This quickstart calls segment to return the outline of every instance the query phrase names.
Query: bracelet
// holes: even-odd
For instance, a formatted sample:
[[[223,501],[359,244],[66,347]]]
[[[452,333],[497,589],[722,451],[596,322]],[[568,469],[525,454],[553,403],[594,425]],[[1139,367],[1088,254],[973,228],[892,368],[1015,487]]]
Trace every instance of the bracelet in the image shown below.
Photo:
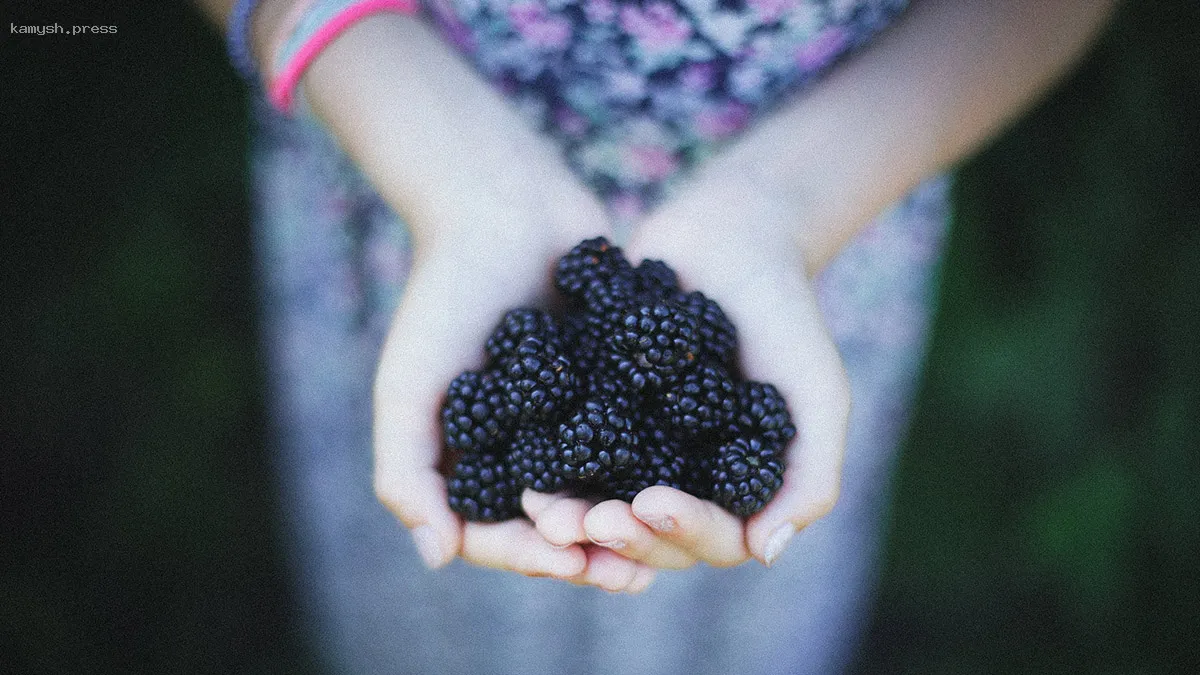
[[[257,78],[257,67],[254,61],[251,45],[252,41],[252,20],[259,0],[237,0],[228,18],[226,35],[227,41],[227,48],[231,62],[239,74],[248,82],[255,82]]]
[[[382,12],[409,14],[417,12],[417,0],[300,0],[281,24],[277,46],[272,53],[276,74],[267,87],[268,100],[281,112],[290,112],[294,101],[296,86],[306,70],[320,53],[339,35],[361,19]]]

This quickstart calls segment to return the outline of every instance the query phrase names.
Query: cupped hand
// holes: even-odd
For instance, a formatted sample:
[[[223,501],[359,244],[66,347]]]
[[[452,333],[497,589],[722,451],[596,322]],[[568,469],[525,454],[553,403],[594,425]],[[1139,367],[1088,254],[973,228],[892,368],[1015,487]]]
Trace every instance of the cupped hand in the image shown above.
[[[612,591],[640,592],[654,578],[652,569],[597,547],[573,543],[562,547],[548,542],[529,521],[521,519],[492,524],[464,522],[448,508],[442,433],[438,424],[439,410],[448,382],[461,371],[479,368],[483,341],[500,317],[515,304],[537,303],[549,287],[553,262],[565,249],[596,231],[577,225],[582,202],[571,210],[571,218],[560,222],[554,217],[530,220],[527,214],[509,221],[493,208],[481,206],[489,226],[466,229],[446,228],[420,249],[380,360],[375,387],[375,482],[377,495],[411,531],[422,558],[431,567],[441,567],[457,555],[474,564],[535,576],[551,576]]]
[[[701,290],[720,304],[739,330],[741,366],[747,379],[773,383],[786,399],[798,432],[788,448],[783,486],[764,510],[745,521],[713,503],[665,486],[650,487],[638,494],[631,504],[613,500],[596,504],[542,495],[532,497],[534,522],[546,540],[561,546],[586,541],[653,568],[679,569],[701,562],[720,567],[735,566],[753,557],[770,566],[782,553],[794,534],[829,512],[838,498],[850,402],[848,381],[839,356],[820,313],[803,246],[803,211],[793,196],[772,192],[748,177],[712,172],[703,174],[640,225],[625,251],[632,262],[645,258],[664,260],[676,270],[683,286]]]
[[[436,62],[413,74],[402,93],[407,109],[390,103],[388,87],[397,87],[392,73],[358,89],[332,76],[344,55],[335,49],[318,63],[317,78],[328,68],[331,91],[323,91],[318,109],[391,205],[406,218],[414,243],[414,261],[376,371],[374,406],[375,490],[380,500],[411,530],[419,553],[428,567],[441,567],[459,556],[471,563],[532,576],[550,576],[612,590],[638,591],[654,577],[650,568],[589,545],[553,546],[525,519],[492,524],[466,523],[448,508],[440,409],[449,382],[460,372],[481,367],[484,340],[509,308],[543,302],[551,289],[554,260],[583,239],[612,232],[598,199],[573,176],[550,140],[539,134],[487,85],[451,57],[440,59],[434,38],[420,25],[396,21],[364,24],[350,41],[371,39],[376,52],[403,47]],[[441,107],[444,113],[435,119],[414,113],[414,119],[396,118],[397,111]]]

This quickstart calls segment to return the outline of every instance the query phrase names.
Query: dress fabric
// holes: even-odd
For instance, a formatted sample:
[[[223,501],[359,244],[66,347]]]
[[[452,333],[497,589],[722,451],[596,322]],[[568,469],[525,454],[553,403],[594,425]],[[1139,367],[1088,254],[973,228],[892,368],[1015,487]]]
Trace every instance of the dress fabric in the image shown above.
[[[646,594],[630,597],[456,563],[438,572],[425,571],[406,532],[374,498],[371,479],[371,384],[383,337],[408,275],[412,254],[407,228],[314,121],[279,117],[259,100],[252,168],[271,411],[277,434],[277,466],[289,528],[292,571],[313,637],[333,672],[522,674],[833,673],[846,669],[868,614],[890,474],[920,371],[946,222],[948,181],[932,179],[883,214],[853,240],[817,279],[820,303],[850,375],[854,400],[841,498],[832,514],[800,534],[770,571],[753,562],[733,569],[696,568],[661,574]],[[569,165],[602,196],[615,216],[635,216],[669,193],[672,179],[815,78],[845,52],[862,45],[899,11],[901,3],[781,0],[648,0],[436,0],[427,7],[429,18],[542,128],[561,140]]]

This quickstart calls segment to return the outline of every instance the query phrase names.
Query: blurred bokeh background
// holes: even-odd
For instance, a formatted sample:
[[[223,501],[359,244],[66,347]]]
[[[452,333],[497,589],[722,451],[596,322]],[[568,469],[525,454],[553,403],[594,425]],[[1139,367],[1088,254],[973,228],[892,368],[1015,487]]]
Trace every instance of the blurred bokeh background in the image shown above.
[[[184,1],[6,3],[0,14],[0,157],[2,161],[0,370],[0,673],[321,673],[290,595],[266,433],[247,222],[245,92],[226,63],[220,38]],[[954,227],[929,366],[896,482],[878,603],[857,669],[864,673],[1200,673],[1200,104],[1200,6],[1193,2],[1128,1],[1094,51],[1053,94],[958,171]],[[116,35],[24,36],[10,34],[9,23],[114,24]]]

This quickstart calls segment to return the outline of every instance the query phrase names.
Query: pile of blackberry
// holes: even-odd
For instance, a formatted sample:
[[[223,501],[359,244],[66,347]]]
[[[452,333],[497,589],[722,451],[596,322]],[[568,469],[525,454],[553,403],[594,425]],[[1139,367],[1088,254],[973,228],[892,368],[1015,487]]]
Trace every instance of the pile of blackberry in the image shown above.
[[[603,237],[583,241],[558,261],[553,282],[566,299],[565,312],[558,317],[540,309],[516,308],[507,313],[486,342],[487,363],[482,370],[463,372],[450,383],[440,415],[446,449],[455,462],[447,483],[451,508],[468,520],[490,522],[522,517],[519,496],[525,487],[544,492],[568,492],[584,498],[630,500],[647,486],[666,485],[708,499],[743,518],[761,510],[781,487],[785,446],[796,432],[782,396],[771,384],[742,380],[736,364],[737,332],[718,304],[697,291],[683,292],[670,266],[650,259],[635,267]]]

